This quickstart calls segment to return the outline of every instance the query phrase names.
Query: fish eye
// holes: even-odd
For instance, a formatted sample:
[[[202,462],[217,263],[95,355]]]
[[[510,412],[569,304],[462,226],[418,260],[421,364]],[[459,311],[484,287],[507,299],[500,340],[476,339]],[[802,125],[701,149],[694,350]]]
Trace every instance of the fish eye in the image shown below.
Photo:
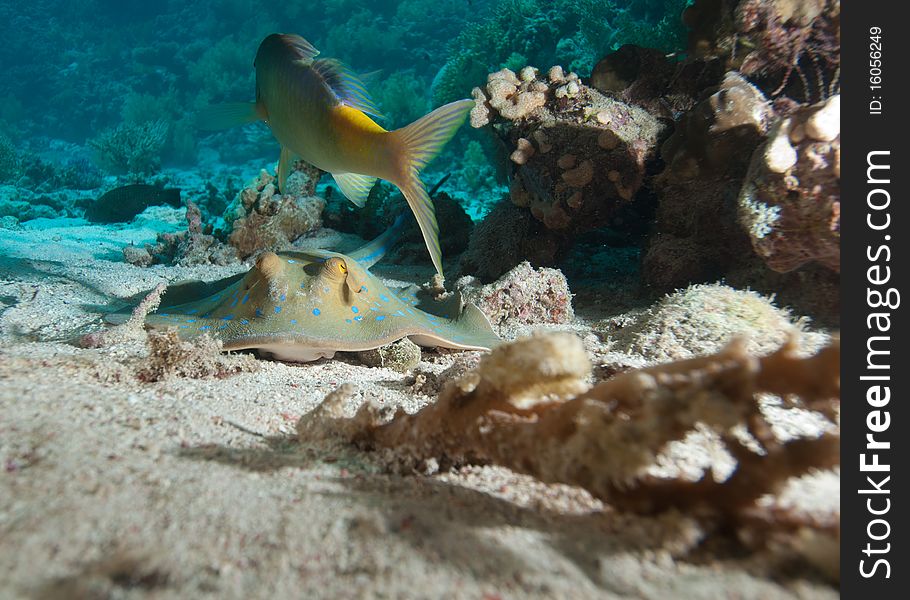
[[[338,267],[339,272],[343,274],[347,273],[347,269],[345,263],[339,260]]]

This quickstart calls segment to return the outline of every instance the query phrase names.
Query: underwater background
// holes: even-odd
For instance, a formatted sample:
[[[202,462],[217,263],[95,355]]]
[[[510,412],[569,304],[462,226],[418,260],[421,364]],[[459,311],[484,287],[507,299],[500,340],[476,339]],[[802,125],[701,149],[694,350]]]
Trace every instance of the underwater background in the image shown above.
[[[839,576],[840,0],[331,0],[323,1],[0,1],[0,595],[39,597],[552,597],[835,598]],[[349,106],[375,106],[385,130],[427,133],[438,156],[418,171],[438,221],[439,266],[426,210],[404,198],[404,186],[380,180],[366,191],[291,155],[247,103],[246,125],[209,129],[239,105],[257,100],[256,50],[277,31],[306,38],[285,38],[295,57],[339,59],[364,84],[330,61],[314,69]],[[422,118],[442,110],[440,132]]]
[[[588,201],[555,189],[561,166],[517,163],[511,151],[551,117],[515,113],[490,127],[464,125],[422,175],[429,189],[446,177],[436,202],[443,228],[446,261],[465,251],[472,227],[506,198],[529,209],[535,221],[514,238],[540,238],[532,249],[513,241],[504,264],[491,265],[477,242],[457,272],[493,279],[521,260],[560,267],[572,279],[638,281],[654,293],[733,275],[736,282],[784,294],[784,302],[807,307],[829,320],[838,312],[824,300],[803,298],[806,287],[790,292],[792,277],[774,274],[835,259],[811,255],[833,253],[836,231],[811,233],[765,274],[754,274],[746,231],[759,255],[792,242],[768,239],[764,232],[783,208],[771,201],[756,209],[753,201],[739,197],[752,154],[779,119],[835,93],[838,70],[837,5],[828,1],[798,2],[651,0],[610,1],[592,0],[455,0],[364,3],[340,0],[322,3],[170,2],[0,3],[4,43],[0,49],[0,213],[7,229],[38,219],[80,218],[108,190],[135,183],[177,189],[201,211],[201,222],[221,241],[230,241],[240,192],[264,168],[274,173],[278,147],[264,122],[213,133],[199,129],[199,114],[221,102],[254,100],[255,80],[252,59],[263,36],[276,31],[299,33],[328,57],[338,58],[364,77],[388,129],[404,126],[444,103],[467,97],[502,68],[517,73],[530,64],[543,76],[555,64],[597,92],[645,109],[652,121],[646,147],[634,151],[636,173],[620,184],[595,181]],[[382,203],[398,190],[380,182],[366,211],[355,211],[323,176],[317,193],[328,200],[321,216],[326,226],[370,239],[391,223]],[[752,102],[773,107],[751,123],[732,120],[721,127],[694,113],[725,80],[737,97],[760,93]],[[597,103],[583,94],[561,113],[576,112],[570,127],[583,131]],[[136,212],[147,204],[165,204],[153,190],[136,188]],[[705,231],[718,211],[739,224]],[[154,263],[205,260],[157,253]],[[691,251],[697,256],[684,266],[667,257]],[[573,156],[593,149],[569,147],[553,151]],[[822,225],[833,204],[825,200],[817,218]],[[812,273],[817,285],[830,289],[829,276]],[[688,224],[676,222],[677,206],[687,213]],[[315,222],[292,231],[291,238],[314,228]],[[540,202],[561,207],[548,217]],[[725,79],[725,73],[742,76],[741,85]],[[618,173],[608,165],[594,164],[595,170]],[[728,109],[745,114],[756,107]],[[522,200],[530,187],[534,202]],[[137,247],[154,240],[134,239]]]

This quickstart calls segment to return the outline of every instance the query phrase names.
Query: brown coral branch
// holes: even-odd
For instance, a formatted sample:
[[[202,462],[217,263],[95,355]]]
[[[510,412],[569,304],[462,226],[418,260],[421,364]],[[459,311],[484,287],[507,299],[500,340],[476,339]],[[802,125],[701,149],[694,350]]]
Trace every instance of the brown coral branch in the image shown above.
[[[826,434],[816,439],[778,443],[761,422],[757,393],[799,394],[806,403],[815,404],[839,394],[839,346],[836,342],[811,358],[798,357],[792,341],[765,359],[749,356],[742,341],[734,342],[717,354],[628,372],[586,390],[585,378],[590,368],[579,340],[567,333],[530,338],[500,347],[484,359],[478,369],[447,385],[436,403],[411,416],[399,411],[391,421],[381,425],[377,408],[365,405],[353,419],[344,419],[334,402],[301,419],[299,429],[303,438],[318,430],[334,430],[337,434],[370,447],[393,448],[418,461],[434,457],[439,462],[492,462],[548,481],[579,485],[604,500],[624,509],[648,513],[676,507],[727,517],[735,516],[764,494],[774,492],[790,477],[837,464],[838,435]],[[659,479],[644,472],[668,441],[680,440],[700,422],[720,432],[740,466],[726,482],[715,482],[710,476],[696,482]],[[735,425],[748,423],[765,448],[765,456],[752,452],[728,434]]]

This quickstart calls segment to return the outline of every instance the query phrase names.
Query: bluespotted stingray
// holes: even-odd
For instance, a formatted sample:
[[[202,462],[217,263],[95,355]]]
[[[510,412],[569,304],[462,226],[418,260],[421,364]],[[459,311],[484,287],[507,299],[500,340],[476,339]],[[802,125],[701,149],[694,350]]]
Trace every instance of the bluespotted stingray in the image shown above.
[[[500,342],[485,315],[474,305],[454,297],[446,303],[419,300],[416,287],[393,290],[367,270],[382,254],[383,239],[377,239],[350,256],[326,250],[315,250],[261,254],[251,271],[212,283],[191,282],[174,286],[167,293],[161,307],[146,317],[146,325],[157,328],[176,328],[182,338],[192,338],[206,333],[221,340],[225,350],[257,349],[263,354],[282,360],[303,362],[332,357],[338,351],[360,351],[376,348],[407,337],[419,345],[468,350],[489,350]],[[110,322],[122,322],[126,316],[117,313],[107,316]]]

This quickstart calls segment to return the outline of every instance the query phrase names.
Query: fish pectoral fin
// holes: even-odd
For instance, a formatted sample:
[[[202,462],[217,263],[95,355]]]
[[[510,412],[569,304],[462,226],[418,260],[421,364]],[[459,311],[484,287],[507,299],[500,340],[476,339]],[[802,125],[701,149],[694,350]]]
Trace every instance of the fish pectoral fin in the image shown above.
[[[344,196],[357,206],[362,208],[365,204],[370,191],[378,177],[353,173],[331,173]]]
[[[199,129],[213,131],[225,129],[235,126],[251,123],[264,118],[256,103],[246,102],[235,102],[208,106],[197,114],[197,125]]]
[[[282,146],[281,148],[278,166],[278,184],[280,193],[285,193],[287,177],[292,173],[294,164],[298,160],[300,159],[300,156],[290,150],[286,147]]]

